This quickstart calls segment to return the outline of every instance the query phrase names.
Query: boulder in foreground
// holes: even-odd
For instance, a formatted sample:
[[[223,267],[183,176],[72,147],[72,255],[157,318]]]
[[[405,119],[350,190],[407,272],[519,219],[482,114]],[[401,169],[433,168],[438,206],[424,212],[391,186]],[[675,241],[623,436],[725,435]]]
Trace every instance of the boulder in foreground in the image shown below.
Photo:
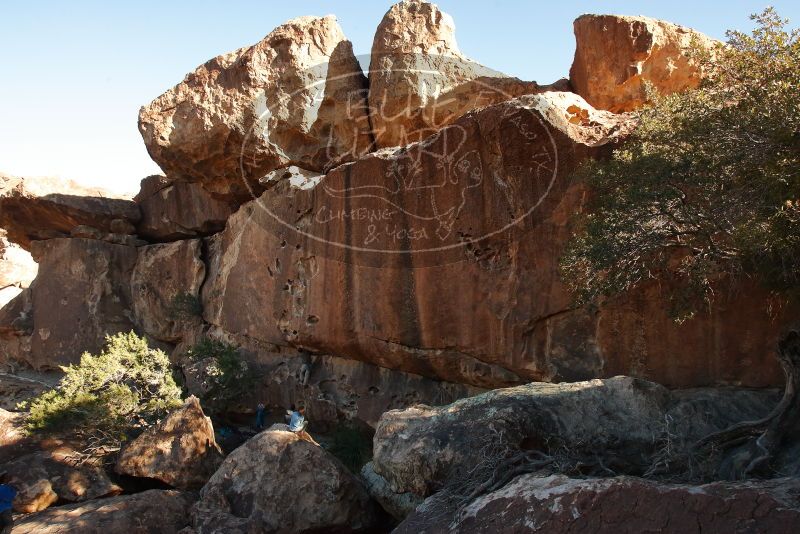
[[[193,508],[193,524],[197,534],[208,534],[216,532],[238,533],[263,532],[357,532],[373,527],[375,520],[374,507],[360,481],[337,460],[323,449],[299,438],[292,432],[269,430],[259,434],[231,453],[201,491],[199,500]]]
[[[120,452],[115,469],[119,474],[156,479],[180,489],[200,488],[218,468],[223,458],[222,452],[215,440],[214,432],[210,419],[206,417],[197,398],[193,396],[187,399],[182,407],[172,412],[156,426],[151,427],[123,448]]]
[[[775,534],[788,534],[800,531],[800,503],[797,498],[800,487],[800,480],[794,478],[730,483],[714,483],[698,486],[666,484],[629,477],[598,479],[574,479],[559,475],[543,477],[524,474],[499,490],[480,497],[464,508],[462,514],[451,523],[436,516],[432,503],[427,501],[393,532],[400,534],[527,532],[564,533],[592,532],[606,534],[637,534],[643,532],[671,532],[685,534],[699,534],[703,532],[732,533],[759,532]]]
[[[139,493],[52,508],[42,512],[23,517],[16,522],[12,530],[13,534],[173,534],[188,526],[188,514],[193,498],[191,494],[172,490],[149,490]]]

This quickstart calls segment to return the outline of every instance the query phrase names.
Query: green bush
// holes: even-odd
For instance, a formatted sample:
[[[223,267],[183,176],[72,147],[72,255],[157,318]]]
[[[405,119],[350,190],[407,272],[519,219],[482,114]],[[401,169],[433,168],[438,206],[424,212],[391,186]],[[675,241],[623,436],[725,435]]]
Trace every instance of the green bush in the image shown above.
[[[256,377],[240,353],[237,347],[219,340],[205,338],[187,351],[187,356],[194,362],[206,362],[201,374],[202,390],[199,394],[203,406],[213,413],[220,413],[226,411],[236,401],[241,399],[251,393],[256,381]]]
[[[176,320],[188,320],[193,318],[202,316],[202,305],[198,297],[186,292],[182,292],[175,295],[170,302],[169,313],[171,319]]]
[[[180,405],[180,390],[172,376],[168,357],[163,351],[149,348],[146,340],[131,332],[107,336],[105,349],[98,355],[84,353],[78,364],[61,367],[65,374],[56,388],[46,391],[26,404],[30,411],[26,423],[28,431],[38,433],[57,433],[68,431],[78,437],[93,437],[121,441],[130,430],[153,422],[170,410]]]
[[[343,424],[338,426],[331,436],[329,452],[335,456],[353,473],[359,473],[362,467],[372,459],[372,436],[367,432],[351,424]]]

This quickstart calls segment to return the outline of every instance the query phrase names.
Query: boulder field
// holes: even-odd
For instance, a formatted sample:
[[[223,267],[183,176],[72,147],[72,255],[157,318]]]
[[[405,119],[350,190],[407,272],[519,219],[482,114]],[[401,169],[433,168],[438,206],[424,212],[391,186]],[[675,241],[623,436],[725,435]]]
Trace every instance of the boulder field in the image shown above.
[[[0,380],[5,410],[41,390],[61,368],[102,347],[106,335],[133,330],[170,354],[190,393],[201,396],[211,362],[186,357],[186,350],[205,336],[235,344],[258,379],[250,392],[236,401],[247,414],[260,402],[284,408],[302,400],[316,425],[353,421],[375,430],[374,457],[357,477],[322,448],[279,429],[264,430],[224,458],[196,397],[121,448],[113,476],[140,478],[159,488],[128,495],[96,465],[71,465],[62,450],[29,448],[16,413],[0,410],[0,457],[23,493],[24,516],[12,532],[385,532],[394,517],[400,532],[572,532],[589,526],[598,531],[796,531],[800,525],[796,479],[699,485],[653,478],[666,461],[701,437],[742,420],[757,420],[771,412],[784,379],[774,357],[779,335],[798,312],[774,305],[762,287],[745,286],[678,326],[663,305],[664,286],[651,283],[593,306],[576,306],[560,273],[559,260],[592,191],[574,172],[585,162],[608,157],[636,127],[635,111],[647,103],[646,84],[663,94],[691,89],[702,81],[703,67],[686,54],[693,47],[712,52],[717,43],[693,30],[645,17],[583,15],[575,21],[576,54],[568,77],[549,84],[520,80],[475,63],[458,49],[453,20],[433,3],[405,0],[391,7],[377,28],[366,74],[334,16],[293,18],[256,43],[211,59],[140,110],[138,127],[149,154],[165,174],[143,178],[139,194],[127,199],[55,179],[0,176]],[[797,476],[796,461],[781,457],[784,475]],[[479,475],[487,480],[480,492],[463,481]]]

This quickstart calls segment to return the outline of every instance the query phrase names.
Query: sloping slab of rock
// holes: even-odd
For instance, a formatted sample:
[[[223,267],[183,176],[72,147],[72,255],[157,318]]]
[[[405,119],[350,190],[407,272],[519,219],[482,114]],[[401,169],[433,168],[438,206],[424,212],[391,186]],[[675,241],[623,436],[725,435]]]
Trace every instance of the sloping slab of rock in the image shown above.
[[[645,82],[650,83],[662,95],[697,87],[702,77],[701,67],[686,55],[691,45],[709,49],[714,47],[717,42],[697,31],[667,22],[650,18],[612,15],[594,15],[586,14],[576,19],[574,23],[576,50],[570,73],[570,82],[575,91],[596,108],[617,112],[632,111],[646,103]]]
[[[139,208],[131,199],[114,197],[111,193],[98,189],[87,188],[69,180],[54,178],[18,178],[0,174],[0,227],[6,229],[8,239],[30,251],[31,241],[69,236],[72,230],[80,226],[88,226],[105,233],[113,233],[126,223],[131,228],[140,218]]]
[[[673,532],[683,534],[753,532],[788,534],[800,531],[800,502],[796,499],[800,488],[800,480],[794,478],[728,483],[714,483],[700,486],[664,484],[630,477],[599,479],[573,479],[558,475],[543,477],[523,474],[501,489],[478,498],[466,507],[461,515],[453,520],[436,517],[426,502],[393,532],[400,534],[527,532],[633,534],[644,532]]]
[[[184,333],[202,323],[199,294],[206,272],[205,265],[201,258],[201,240],[195,239],[177,241],[170,243],[145,246],[138,249],[138,255],[131,279],[131,294],[133,302],[133,310],[138,322],[146,333],[159,340],[173,343],[182,339]]]
[[[249,188],[271,170],[291,164],[318,170],[355,158],[371,148],[372,143],[366,106],[366,79],[335,17],[297,17],[278,27],[258,43],[212,59],[188,74],[182,82],[140,110],[139,128],[150,155],[170,177],[176,174],[203,183],[205,188],[220,195],[250,198]]]
[[[26,516],[16,521],[11,533],[16,534],[153,534],[175,534],[189,524],[188,512],[194,498],[191,494],[173,490],[149,490],[140,493],[51,508],[42,512]]]
[[[180,489],[192,489],[201,487],[218,468],[223,458],[222,452],[216,442],[211,421],[204,413],[197,398],[192,396],[187,399],[182,407],[172,412],[159,424],[148,429],[121,449],[115,470],[119,474],[156,479]]]
[[[670,420],[687,444],[735,422],[763,417],[777,402],[775,395],[750,391],[701,390],[675,397],[661,385],[634,378],[621,376],[603,380],[559,384],[539,383],[492,391],[437,408],[421,406],[386,412],[379,422],[374,439],[373,471],[387,480],[395,493],[411,492],[424,497],[441,489],[457,469],[468,469],[482,463],[488,448],[504,444],[509,451],[538,451],[581,459],[582,455],[599,458],[604,466],[617,472],[644,472],[652,463],[652,456],[665,432],[665,421]]]
[[[9,483],[19,491],[14,501],[14,511],[25,513],[38,512],[50,506],[59,500],[70,502],[80,502],[121,493],[122,489],[111,481],[101,467],[86,464],[78,467],[74,466],[69,457],[77,454],[69,448],[60,448],[53,451],[41,451],[26,455],[5,464],[3,469],[7,472]]]
[[[213,234],[223,229],[226,221],[232,212],[232,206],[226,201],[216,198],[198,184],[193,182],[178,180],[171,180],[164,176],[156,175],[142,179],[140,191],[134,199],[140,208],[142,216],[137,226],[137,233],[144,238],[153,241],[169,241]]]
[[[236,533],[263,532],[357,532],[373,527],[375,520],[373,505],[359,480],[331,455],[319,447],[299,438],[292,432],[269,430],[260,433],[232,452],[201,491],[199,500],[193,508],[193,526],[198,534],[208,534],[216,532]]]
[[[63,238],[34,242],[32,253],[39,265],[39,274],[31,286],[33,327],[29,365],[40,370],[77,362],[83,352],[97,353],[104,345],[106,335],[134,330],[131,291],[131,276],[137,257],[137,248],[90,239]]]
[[[375,33],[371,54],[369,78],[370,82],[369,100],[371,119],[377,147],[402,146],[421,140],[454,121],[468,111],[527,94],[539,92],[544,89],[534,82],[523,82],[483,66],[469,59],[460,52],[455,37],[455,26],[452,18],[432,3],[416,0],[406,0],[393,5],[385,15]]]

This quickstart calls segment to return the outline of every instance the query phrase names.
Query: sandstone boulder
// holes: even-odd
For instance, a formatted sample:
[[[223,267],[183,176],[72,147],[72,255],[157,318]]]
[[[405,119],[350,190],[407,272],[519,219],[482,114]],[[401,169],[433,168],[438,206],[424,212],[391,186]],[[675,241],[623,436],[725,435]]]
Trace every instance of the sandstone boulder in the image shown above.
[[[29,362],[31,350],[31,336],[33,329],[32,291],[28,288],[21,291],[0,309],[0,368],[12,371],[22,362]]]
[[[114,470],[120,474],[160,480],[178,489],[191,489],[201,487],[217,469],[222,461],[222,452],[215,440],[213,427],[210,419],[206,417],[196,397],[189,397],[182,407],[172,412],[157,425],[149,428],[121,450]]]
[[[111,232],[111,223],[116,220],[122,220],[134,223],[140,219],[139,208],[132,200],[115,196],[103,190],[83,187],[72,181],[54,178],[18,178],[0,174],[0,228],[6,229],[8,239],[18,244],[26,250],[30,250],[31,241],[69,236],[74,228],[81,225],[87,225],[106,233]]]
[[[358,479],[346,470],[340,462],[321,448],[297,437],[294,433],[277,430],[269,430],[260,433],[232,452],[201,491],[199,500],[192,509],[193,525],[197,534],[217,532],[243,533],[248,532],[310,532],[314,531],[357,532],[374,526],[375,517],[371,501]]]
[[[184,332],[188,331],[202,323],[199,294],[205,275],[205,265],[201,258],[202,244],[199,239],[145,246],[138,249],[138,257],[131,276],[131,291],[134,314],[138,322],[146,333],[156,339],[167,342],[177,342],[184,336]]]
[[[699,47],[709,49],[715,46],[715,41],[697,31],[667,22],[646,17],[637,17],[610,15],[583,15],[574,21],[576,51],[570,73],[570,82],[575,91],[596,108],[619,112],[630,111],[642,106],[646,102],[645,83],[650,83],[660,94],[667,94],[697,87],[702,77],[701,67],[686,54],[693,44]]]
[[[596,479],[573,479],[558,475],[543,477],[523,474],[501,489],[478,498],[465,507],[461,515],[453,519],[437,517],[433,506],[426,502],[393,532],[401,534],[525,532],[529,531],[561,533],[593,532],[606,534],[653,532],[697,533],[706,532],[742,533],[746,532],[795,533],[800,527],[800,508],[796,496],[800,488],[800,481],[794,478],[730,483],[715,483],[698,486],[659,483],[631,477]]]
[[[83,352],[97,353],[105,344],[105,336],[134,329],[131,293],[131,275],[137,259],[137,248],[112,244],[102,241],[74,238],[62,238],[34,242],[32,249],[33,257],[39,264],[39,274],[31,286],[33,330],[29,363],[34,368],[45,369],[76,362]]]
[[[373,471],[387,480],[394,493],[411,492],[420,496],[430,495],[449,483],[456,472],[485,464],[489,451],[496,447],[509,451],[536,451],[564,456],[566,465],[575,458],[588,464],[588,457],[598,465],[618,473],[644,473],[653,463],[653,458],[666,431],[680,434],[673,437],[673,446],[688,445],[709,433],[743,420],[757,419],[770,411],[776,400],[774,396],[745,390],[700,390],[676,396],[657,384],[629,377],[615,377],[610,379],[558,384],[538,383],[492,391],[438,408],[420,406],[387,412],[379,422],[374,439]]]
[[[152,241],[169,241],[213,234],[223,229],[227,219],[232,212],[232,208],[229,203],[215,197],[196,183],[179,180],[171,180],[164,176],[154,175],[142,180],[140,191],[134,199],[140,207],[142,217],[136,229],[139,235]]]
[[[297,164],[310,169],[322,170],[340,161],[353,159],[370,149],[372,143],[366,106],[366,79],[334,16],[295,18],[278,27],[257,44],[212,59],[189,74],[182,82],[140,110],[139,128],[151,157],[166,171],[168,177],[179,175],[202,183],[207,190],[226,196],[249,198],[250,188],[269,171],[290,164]]]
[[[409,515],[423,502],[423,498],[410,492],[406,492],[398,493],[393,491],[389,483],[381,476],[375,473],[372,462],[368,462],[362,469],[360,474],[370,496],[378,502],[384,510],[397,520],[401,521]]]
[[[175,534],[188,525],[188,514],[193,498],[192,494],[171,490],[150,490],[139,493],[50,508],[44,511],[24,517],[16,521],[12,530],[12,534],[62,534],[66,533],[83,534]]]
[[[483,66],[469,59],[460,52],[455,37],[455,26],[452,18],[430,2],[419,0],[403,0],[390,8],[376,30],[371,53],[369,79],[370,83],[369,100],[371,122],[378,147],[402,146],[421,140],[454,121],[468,111],[542,90],[536,82],[523,82]]]
[[[14,510],[23,513],[31,513],[40,511],[60,500],[68,502],[79,502],[122,493],[122,489],[109,479],[102,467],[86,464],[76,467],[71,460],[77,453],[66,446],[55,450],[35,452],[18,458],[5,464],[3,469],[7,472],[9,483],[17,489],[18,493],[14,501]]]

